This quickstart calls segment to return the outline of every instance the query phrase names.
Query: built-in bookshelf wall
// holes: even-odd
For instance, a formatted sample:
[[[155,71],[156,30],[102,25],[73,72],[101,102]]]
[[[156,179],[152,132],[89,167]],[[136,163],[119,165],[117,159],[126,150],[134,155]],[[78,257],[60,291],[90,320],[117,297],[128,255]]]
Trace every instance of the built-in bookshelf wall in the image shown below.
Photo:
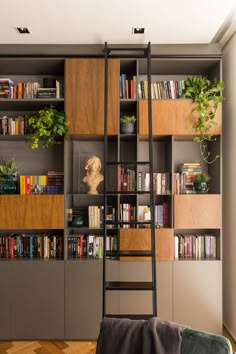
[[[59,108],[64,108],[70,125],[69,137],[62,144],[48,149],[30,150],[23,136],[0,135],[0,157],[3,150],[6,158],[15,157],[21,175],[45,175],[50,170],[64,171],[64,193],[60,195],[0,195],[0,207],[1,221],[0,242],[11,246],[16,241],[20,251],[14,255],[14,267],[6,266],[0,276],[4,281],[11,276],[11,287],[5,297],[12,299],[11,308],[6,315],[6,322],[18,318],[11,332],[4,329],[2,339],[25,339],[44,338],[47,329],[47,338],[96,339],[102,314],[102,252],[104,240],[103,215],[106,214],[108,236],[106,242],[107,249],[133,250],[150,248],[150,182],[148,136],[148,101],[138,96],[138,84],[147,79],[147,62],[142,59],[109,59],[108,100],[108,116],[107,183],[108,210],[104,212],[104,181],[98,187],[99,195],[87,195],[87,185],[83,182],[86,158],[92,154],[98,155],[102,163],[101,173],[104,174],[104,60],[100,58],[1,58],[0,78],[8,77],[15,82],[41,82],[44,77],[54,78],[65,85],[65,106],[63,94],[58,98],[0,99],[0,116],[22,115],[51,103]],[[152,99],[155,202],[156,215],[162,215],[162,219],[156,219],[156,244],[158,303],[158,315],[164,318],[216,333],[221,333],[221,272],[222,266],[221,183],[221,159],[210,165],[203,163],[196,143],[191,140],[196,133],[191,129],[193,102],[182,97]],[[221,58],[152,58],[151,63],[152,82],[184,80],[188,75],[207,74],[209,78],[221,78]],[[174,174],[180,172],[182,163],[201,163],[201,169],[212,177],[209,194],[174,194]],[[110,257],[107,271],[115,281],[130,276],[139,281],[148,278],[149,257],[135,259],[140,271],[135,272],[134,258]],[[36,292],[32,288],[30,279],[36,279],[40,273],[43,290],[49,297],[46,303],[35,312],[43,311],[44,321],[30,327],[29,320],[32,308],[26,306],[23,330],[17,305],[31,296],[35,305],[41,301],[39,285],[34,281]],[[221,142],[222,113],[220,107],[217,118],[218,125],[212,130],[217,139],[208,146],[212,154],[222,155]],[[119,118],[128,113],[136,116],[135,134],[121,134]],[[118,313],[127,308],[127,297],[114,292],[110,299],[110,303]],[[49,255],[38,252],[34,258],[34,243],[37,237],[49,250]],[[187,242],[186,252],[177,255],[176,247],[179,240]],[[21,256],[21,245],[24,238],[30,253]],[[186,315],[184,303],[189,304],[188,295],[192,295],[192,287],[194,291],[193,300]],[[140,300],[132,303],[132,312],[139,313]],[[82,299],[81,304],[90,299],[90,309],[78,304],[78,298]],[[202,248],[202,244],[208,245],[204,253],[197,253],[197,245]],[[202,312],[198,302],[207,304],[209,311]],[[149,299],[143,296],[144,307],[148,307]],[[54,257],[55,246],[63,251]],[[23,291],[17,288],[21,279],[24,285]],[[218,312],[216,322],[209,314]],[[119,87],[126,76],[128,83],[121,84],[126,88]],[[196,311],[202,314],[201,321],[196,315]],[[12,261],[10,252],[7,264]],[[53,309],[53,324],[50,317]],[[52,237],[52,242],[48,241],[47,237]],[[0,330],[5,324],[0,322]],[[195,284],[204,284],[202,288]]]

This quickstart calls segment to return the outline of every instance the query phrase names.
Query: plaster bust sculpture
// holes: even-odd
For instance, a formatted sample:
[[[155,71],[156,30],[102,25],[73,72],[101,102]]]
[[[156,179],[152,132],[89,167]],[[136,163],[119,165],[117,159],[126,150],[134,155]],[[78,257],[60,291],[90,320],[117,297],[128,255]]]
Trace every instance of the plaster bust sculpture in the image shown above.
[[[97,156],[93,155],[87,159],[85,166],[86,174],[87,175],[83,178],[83,182],[86,183],[89,188],[88,193],[89,194],[98,194],[97,188],[98,186],[104,179],[103,175],[100,173],[101,167],[101,161]]]

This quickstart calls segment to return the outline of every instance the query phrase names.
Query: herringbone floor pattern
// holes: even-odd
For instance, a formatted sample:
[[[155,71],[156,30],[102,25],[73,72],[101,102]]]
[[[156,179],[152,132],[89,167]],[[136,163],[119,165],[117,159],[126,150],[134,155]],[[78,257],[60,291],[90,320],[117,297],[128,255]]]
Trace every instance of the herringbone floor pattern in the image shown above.
[[[28,341],[6,342],[0,341],[0,354],[32,354],[36,353],[37,354],[95,354],[96,350],[96,342],[80,341],[71,341],[67,342],[61,341]],[[223,335],[230,339],[232,346],[234,352],[236,352],[236,344],[225,328],[223,331]]]
[[[0,354],[32,354],[34,353],[39,354],[95,354],[96,350],[96,342],[74,341],[67,342],[59,341],[19,341],[15,342],[0,342]]]

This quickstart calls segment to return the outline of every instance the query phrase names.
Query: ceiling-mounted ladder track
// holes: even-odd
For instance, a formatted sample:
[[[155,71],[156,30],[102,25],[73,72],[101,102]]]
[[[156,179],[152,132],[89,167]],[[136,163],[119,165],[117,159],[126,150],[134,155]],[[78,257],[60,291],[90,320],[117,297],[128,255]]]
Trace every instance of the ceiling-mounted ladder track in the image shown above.
[[[108,223],[106,219],[106,212],[108,204],[108,185],[107,176],[108,166],[113,163],[108,161],[108,78],[108,60],[113,56],[117,57],[117,53],[125,52],[130,53],[136,52],[135,58],[145,58],[147,62],[148,92],[148,122],[149,132],[148,136],[149,160],[145,163],[149,165],[150,181],[153,181],[153,147],[152,124],[152,112],[151,89],[151,45],[149,41],[148,46],[136,47],[131,47],[109,46],[105,42],[104,55],[105,68],[104,89],[104,209],[105,211],[103,217],[104,232],[103,253],[103,307],[102,311],[103,317],[111,317],[137,319],[146,319],[157,315],[157,296],[156,273],[156,268],[155,223],[155,199],[153,183],[150,183],[150,189],[149,193],[150,197],[150,202],[151,220],[145,223],[149,223],[151,231],[151,250],[123,251],[118,250],[112,251],[106,249],[106,241],[108,234]],[[107,272],[106,269],[107,257],[111,257],[116,257],[151,257],[151,281],[128,281],[107,281],[106,276]],[[106,298],[106,293],[109,291],[152,291],[152,313],[146,314],[137,314],[133,315],[129,314],[117,314],[107,313]],[[135,221],[133,223],[133,228],[137,227],[141,222]],[[118,166],[122,162],[114,161],[114,165]],[[136,161],[136,166],[145,162]],[[121,225],[121,224],[118,219],[117,224],[118,229]]]

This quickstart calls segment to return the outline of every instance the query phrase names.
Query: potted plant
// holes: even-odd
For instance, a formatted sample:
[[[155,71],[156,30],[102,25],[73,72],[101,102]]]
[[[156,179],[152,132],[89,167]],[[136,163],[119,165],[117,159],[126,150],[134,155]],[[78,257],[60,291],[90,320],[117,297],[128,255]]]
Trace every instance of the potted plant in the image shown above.
[[[13,180],[14,177],[17,172],[17,168],[16,163],[14,159],[10,159],[8,160],[3,160],[0,165],[0,175],[1,179],[0,188],[0,193],[3,194],[15,194],[16,190],[16,186]]]
[[[200,75],[198,76],[188,77],[185,81],[185,88],[183,91],[184,97],[192,99],[196,104],[192,111],[197,113],[198,117],[196,121],[193,125],[193,127],[199,136],[194,138],[194,141],[199,143],[201,155],[204,161],[208,163],[212,163],[218,159],[220,155],[217,155],[213,158],[210,157],[210,154],[207,149],[207,142],[215,140],[211,133],[209,133],[210,129],[218,123],[214,120],[218,106],[225,98],[220,94],[224,87],[224,82],[215,80],[211,81],[205,77]]]
[[[208,174],[209,173],[197,173],[194,177],[194,189],[196,193],[207,193],[209,190],[209,182],[211,178]]]
[[[42,147],[47,147],[54,144],[60,143],[58,137],[65,137],[68,130],[68,122],[65,121],[65,113],[56,109],[53,105],[41,109],[37,111],[30,112],[26,117],[27,122],[27,126],[29,133],[27,137],[27,141],[28,141],[32,149],[38,149],[40,140],[44,141]]]
[[[134,115],[125,115],[120,118],[120,129],[121,133],[130,134],[130,133],[134,133],[135,129],[134,130],[135,126],[134,125],[136,121],[136,119]]]

